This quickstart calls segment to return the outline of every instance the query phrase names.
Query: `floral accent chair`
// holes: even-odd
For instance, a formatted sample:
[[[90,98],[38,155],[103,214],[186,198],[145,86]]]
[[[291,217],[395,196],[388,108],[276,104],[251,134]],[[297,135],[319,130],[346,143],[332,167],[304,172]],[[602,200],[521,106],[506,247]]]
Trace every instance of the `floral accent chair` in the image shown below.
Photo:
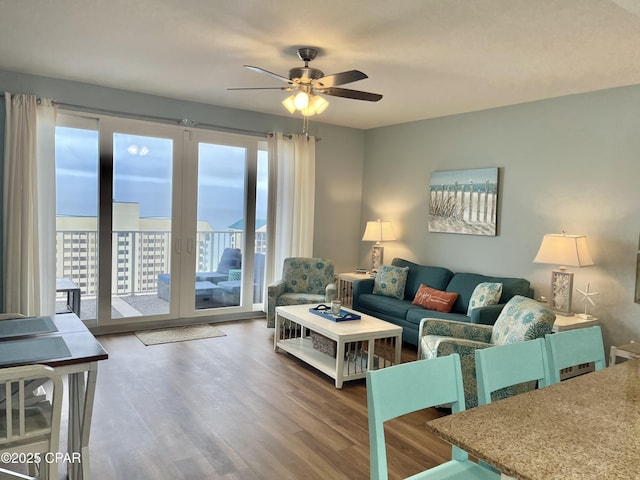
[[[332,260],[322,258],[300,257],[293,257],[284,259],[282,279],[268,285],[267,312],[267,328],[275,328],[275,306],[281,306],[303,304],[321,303],[325,301],[326,288],[335,281],[334,264]]]
[[[516,295],[507,303],[493,326],[456,321],[425,318],[421,321],[418,340],[418,359],[438,357],[456,353],[460,354],[466,407],[470,408],[478,405],[475,359],[475,350],[500,345],[541,338],[552,331],[555,320],[555,314],[539,302],[527,297]],[[506,388],[492,394],[493,401],[534,389],[535,382],[528,383]]]

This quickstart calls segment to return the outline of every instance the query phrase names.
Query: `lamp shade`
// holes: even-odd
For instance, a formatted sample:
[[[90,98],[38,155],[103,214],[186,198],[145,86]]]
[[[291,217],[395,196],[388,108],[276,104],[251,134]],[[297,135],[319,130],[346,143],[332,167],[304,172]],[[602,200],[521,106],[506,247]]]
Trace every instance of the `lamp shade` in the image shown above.
[[[545,234],[538,252],[534,259],[534,263],[554,264],[564,266],[568,266],[581,267],[595,264],[594,263],[588,249],[585,235],[549,234]]]
[[[377,242],[386,241],[393,241],[397,239],[393,230],[391,221],[382,221],[379,219],[376,221],[368,221],[362,239],[364,241],[373,241]]]

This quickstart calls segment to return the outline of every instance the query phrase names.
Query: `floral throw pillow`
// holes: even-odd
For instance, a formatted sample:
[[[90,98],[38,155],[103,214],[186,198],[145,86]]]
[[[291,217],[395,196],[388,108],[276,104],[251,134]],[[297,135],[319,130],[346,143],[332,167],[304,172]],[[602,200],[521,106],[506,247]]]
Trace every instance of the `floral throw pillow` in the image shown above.
[[[379,268],[374,281],[373,294],[382,295],[400,299],[404,299],[404,293],[409,267],[399,267],[383,265],[379,267]]]
[[[424,308],[441,312],[447,313],[451,311],[452,307],[459,295],[458,293],[441,291],[427,286],[423,284],[421,284],[412,303],[423,307]]]
[[[503,286],[503,283],[483,282],[476,286],[472,294],[469,304],[467,315],[471,315],[471,311],[475,308],[497,304],[501,298]]]

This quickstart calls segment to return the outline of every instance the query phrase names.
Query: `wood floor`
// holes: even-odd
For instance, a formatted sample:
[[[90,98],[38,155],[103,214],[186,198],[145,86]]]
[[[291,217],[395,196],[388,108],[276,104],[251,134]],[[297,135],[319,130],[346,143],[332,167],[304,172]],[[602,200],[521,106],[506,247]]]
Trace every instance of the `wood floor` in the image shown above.
[[[100,363],[90,445],[92,480],[167,479],[369,479],[369,455],[365,380],[344,383],[343,390],[336,389],[331,379],[287,354],[273,352],[273,329],[266,329],[264,319],[216,324],[227,335],[222,337],[145,347],[133,334],[109,335],[97,337],[109,353],[109,360]],[[443,414],[440,410],[431,409],[388,422],[387,432],[390,478],[402,478],[445,461],[450,455],[450,447],[427,432],[424,423]],[[415,360],[415,349],[403,347],[403,361]]]

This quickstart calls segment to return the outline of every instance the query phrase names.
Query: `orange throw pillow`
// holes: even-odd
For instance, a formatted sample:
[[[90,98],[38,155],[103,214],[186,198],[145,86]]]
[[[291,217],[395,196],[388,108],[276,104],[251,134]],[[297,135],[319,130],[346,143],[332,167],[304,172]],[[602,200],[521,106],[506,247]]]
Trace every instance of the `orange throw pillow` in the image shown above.
[[[431,288],[423,284],[421,284],[419,289],[415,296],[412,304],[421,306],[428,309],[446,313],[450,312],[453,305],[460,294],[453,292],[446,292]]]

